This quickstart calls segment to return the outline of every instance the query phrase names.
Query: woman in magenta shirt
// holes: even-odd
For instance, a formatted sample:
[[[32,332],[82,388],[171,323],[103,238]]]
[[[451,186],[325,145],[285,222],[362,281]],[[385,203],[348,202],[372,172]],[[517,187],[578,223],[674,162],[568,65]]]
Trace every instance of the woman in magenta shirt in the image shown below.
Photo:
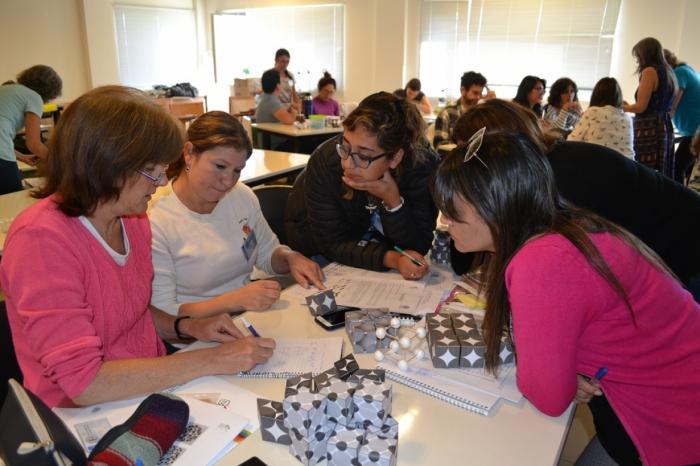
[[[272,355],[274,340],[242,337],[227,315],[208,318],[174,317],[149,305],[153,272],[151,257],[151,231],[145,215],[147,204],[157,187],[166,184],[165,168],[179,157],[184,143],[180,124],[138,90],[115,86],[93,89],[73,102],[63,114],[50,141],[45,187],[35,195],[44,198],[18,216],[9,230],[0,267],[0,282],[6,298],[7,310],[18,361],[24,376],[24,385],[51,407],[93,404],[150,393],[205,375],[232,373],[250,368]],[[223,342],[215,348],[167,355],[162,339],[195,338]]]
[[[517,356],[518,387],[534,406],[551,417],[561,415],[575,398],[585,399],[584,391],[601,389],[602,393],[593,400],[609,402],[609,413],[593,408],[595,426],[606,428],[615,420],[634,443],[604,445],[613,458],[623,464],[672,465],[700,463],[700,307],[656,255],[631,234],[605,219],[567,204],[557,193],[552,170],[546,159],[525,137],[509,132],[485,133],[485,127],[444,159],[436,174],[434,198],[444,216],[456,248],[461,252],[484,251],[491,253],[487,271],[487,306],[484,324],[487,368],[495,370],[501,336],[506,331],[513,337]],[[604,366],[608,374],[597,383],[587,384],[584,377],[592,378]]]
[[[318,95],[312,99],[313,107],[313,113],[331,116],[340,116],[340,108],[338,102],[332,98],[336,89],[336,82],[329,72],[326,71],[318,83]]]

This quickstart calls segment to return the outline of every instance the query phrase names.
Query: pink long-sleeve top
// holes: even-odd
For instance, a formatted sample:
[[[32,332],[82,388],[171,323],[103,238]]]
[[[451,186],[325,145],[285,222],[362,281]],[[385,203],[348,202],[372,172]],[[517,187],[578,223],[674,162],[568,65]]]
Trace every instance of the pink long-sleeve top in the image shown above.
[[[28,208],[13,223],[6,240],[4,254],[0,263],[0,284],[6,296],[7,310],[18,360],[24,376],[24,385],[50,406],[73,406],[71,399],[79,395],[90,385],[104,361],[165,355],[165,351],[148,309],[153,273],[151,257],[151,232],[146,216],[123,218],[124,229],[129,241],[130,253],[125,264],[121,267],[76,217],[69,217],[59,211],[50,197]]]
[[[514,257],[506,269],[506,282],[512,309],[514,335],[518,360],[518,385],[523,394],[541,411],[552,416],[560,415],[574,399],[577,385],[576,373],[593,376],[601,366],[610,370],[601,383],[602,390],[636,446],[645,465],[671,465],[700,463],[700,307],[679,283],[653,266],[628,245],[611,234],[591,234],[594,242],[628,294],[636,321],[635,325],[628,309],[611,287],[589,264],[583,255],[568,241],[559,235],[546,235],[529,242]]]

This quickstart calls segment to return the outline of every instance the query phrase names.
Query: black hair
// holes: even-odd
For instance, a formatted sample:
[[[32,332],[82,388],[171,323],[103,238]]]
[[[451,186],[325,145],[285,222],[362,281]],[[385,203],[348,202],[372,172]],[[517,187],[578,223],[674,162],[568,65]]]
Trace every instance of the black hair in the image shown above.
[[[574,90],[574,96],[573,101],[578,101],[578,94],[577,96],[578,89],[576,83],[568,77],[563,77],[556,80],[551,86],[549,95],[547,100],[549,104],[556,108],[561,108],[561,95],[568,92],[569,87],[572,87]]]
[[[468,71],[463,74],[461,78],[460,86],[468,91],[472,86],[477,85],[483,87],[487,87],[487,79],[481,74],[477,72],[472,71]]]
[[[278,71],[274,69],[269,69],[262,74],[261,81],[262,88],[264,93],[270,94],[274,92],[277,86],[280,82],[280,76]]]
[[[595,107],[603,107],[609,105],[619,108],[622,106],[622,91],[616,79],[612,77],[606,77],[599,80],[594,87],[590,101],[590,106]]]
[[[546,90],[546,80],[532,75],[527,75],[522,80],[519,86],[515,97],[513,101],[533,111],[538,117],[542,117],[542,107],[540,103],[538,103],[531,107],[528,98],[529,93],[535,88],[538,83],[542,83],[544,90]]]
[[[322,78],[318,81],[318,86],[317,84],[318,91],[321,91],[322,89],[323,88],[329,84],[333,85],[334,89],[337,88],[336,82],[335,80],[328,71],[324,71],[324,74]]]

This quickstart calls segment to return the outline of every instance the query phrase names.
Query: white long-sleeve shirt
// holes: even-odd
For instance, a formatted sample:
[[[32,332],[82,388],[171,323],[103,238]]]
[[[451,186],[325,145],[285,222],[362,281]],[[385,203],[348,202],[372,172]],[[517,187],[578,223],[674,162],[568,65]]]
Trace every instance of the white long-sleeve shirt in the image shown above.
[[[580,121],[569,136],[568,140],[592,143],[605,146],[633,159],[635,155],[633,145],[633,126],[631,117],[621,109],[610,105],[602,107],[589,107],[584,113]]]
[[[238,183],[217,205],[210,214],[194,213],[183,204],[172,190],[172,185],[168,185],[169,190],[152,203],[149,213],[153,237],[152,256],[154,271],[153,287],[151,303],[169,314],[177,315],[180,305],[216,297],[226,292],[243,287],[248,282],[254,265],[270,274],[274,274],[271,263],[272,254],[280,243],[263,217],[257,197],[247,185]],[[247,234],[243,230],[247,226],[256,234],[257,246],[247,261],[241,248]]]

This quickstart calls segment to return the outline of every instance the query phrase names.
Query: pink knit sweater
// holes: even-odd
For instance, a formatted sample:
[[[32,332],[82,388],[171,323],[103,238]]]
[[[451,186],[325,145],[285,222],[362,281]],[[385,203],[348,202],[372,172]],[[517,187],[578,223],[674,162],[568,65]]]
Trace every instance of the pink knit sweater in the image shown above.
[[[606,281],[598,275],[573,245],[559,235],[546,235],[527,244],[514,256],[506,271],[506,282],[512,307],[514,334],[518,359],[518,384],[521,391],[538,409],[551,416],[560,415],[574,398],[577,383],[576,372],[592,377],[601,366],[610,370],[601,383],[602,389],[636,446],[645,465],[676,465],[700,462],[700,307],[676,281],[652,266],[629,246],[610,234],[596,234],[591,237],[627,292],[634,310],[635,324],[627,308]]]
[[[22,213],[14,222],[7,237],[4,254],[0,263],[0,284],[5,292],[9,319],[19,363],[24,375],[24,385],[38,396],[49,406],[73,406],[71,399],[82,393],[92,382],[103,361],[164,355],[165,351],[147,307],[150,300],[153,271],[150,252],[151,238],[147,217],[124,218],[124,224],[130,245],[130,254],[124,266],[119,266],[102,246],[76,218],[64,216],[50,198],[39,202]]]

